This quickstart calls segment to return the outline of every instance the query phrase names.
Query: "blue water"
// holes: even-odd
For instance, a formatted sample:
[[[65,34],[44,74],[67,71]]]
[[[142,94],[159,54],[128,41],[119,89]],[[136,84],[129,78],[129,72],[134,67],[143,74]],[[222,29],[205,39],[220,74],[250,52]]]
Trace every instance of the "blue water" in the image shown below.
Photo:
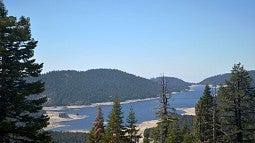
[[[92,124],[95,119],[95,116],[97,111],[97,107],[83,107],[85,108],[60,110],[57,112],[64,112],[68,114],[75,114],[84,115],[89,116],[83,119],[74,120],[70,121],[62,122],[61,125],[67,125],[65,126],[53,129],[54,130],[62,131],[67,130],[89,130],[92,128]],[[137,119],[139,124],[140,123],[146,121],[153,120],[157,119],[155,114],[156,110],[159,106],[159,100],[157,99],[153,99],[151,100],[141,101],[132,103],[122,104],[122,111],[124,112],[124,116],[123,120],[125,121],[127,116],[129,112],[130,107],[132,106],[135,112],[136,119]],[[200,85],[196,86],[192,86],[191,89],[192,90],[180,92],[172,94],[172,97],[169,103],[170,103],[170,107],[179,108],[184,108],[195,107],[195,105],[199,99],[202,95],[204,88],[204,86]],[[105,105],[101,107],[104,115],[104,120],[107,121],[109,112],[111,111],[112,107],[112,105]],[[182,113],[182,111],[177,111],[178,113]]]

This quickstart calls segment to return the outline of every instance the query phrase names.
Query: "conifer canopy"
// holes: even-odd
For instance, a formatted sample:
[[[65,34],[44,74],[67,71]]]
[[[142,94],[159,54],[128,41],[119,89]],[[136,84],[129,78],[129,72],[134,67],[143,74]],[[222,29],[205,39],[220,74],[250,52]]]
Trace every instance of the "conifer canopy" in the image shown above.
[[[28,82],[27,83],[26,78],[31,77],[37,77],[41,72],[43,64],[37,64],[33,58],[34,54],[34,50],[38,42],[31,38],[30,22],[29,18],[22,16],[17,21],[16,17],[8,16],[2,0],[0,0],[0,110],[0,142],[49,142],[51,137],[42,129],[47,126],[49,118],[44,113],[42,110],[42,104],[46,102],[47,99],[38,94],[43,93],[44,87],[44,83],[40,81]]]

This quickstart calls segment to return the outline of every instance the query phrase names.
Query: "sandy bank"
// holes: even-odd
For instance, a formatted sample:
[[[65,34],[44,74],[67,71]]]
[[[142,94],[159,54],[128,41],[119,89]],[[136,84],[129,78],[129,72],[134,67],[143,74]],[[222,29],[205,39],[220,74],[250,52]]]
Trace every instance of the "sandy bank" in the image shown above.
[[[181,115],[195,115],[195,108],[176,108],[176,110],[180,110],[186,112]]]
[[[47,111],[46,112],[46,113],[50,118],[49,122],[51,123],[44,129],[49,130],[54,129],[54,128],[66,126],[64,125],[59,124],[62,122],[74,120],[86,118],[88,116],[81,115],[71,114],[67,114],[68,116],[68,118],[63,118],[59,116],[60,113],[59,112]]]
[[[102,102],[98,103],[93,103],[89,105],[80,105],[64,106],[57,106],[43,107],[44,110],[48,110],[52,111],[57,110],[72,109],[76,109],[90,107],[97,107],[99,105],[113,105],[113,102]],[[127,100],[120,103],[121,104],[127,104],[137,102],[147,101],[157,99],[160,97],[155,97],[153,98],[137,99],[131,100]],[[184,90],[180,92],[194,91],[191,89],[195,87],[198,86],[202,86],[200,85],[193,85],[189,86],[190,88],[190,89]],[[170,94],[174,95],[178,93],[181,93],[179,92],[173,92]]]
[[[59,112],[49,111],[47,111],[47,114],[50,118],[50,126],[49,124],[47,128],[44,129],[49,130],[50,130],[55,128],[64,126],[66,125],[61,125],[61,122],[74,120],[78,119],[82,119],[87,117],[83,115],[68,114],[69,118],[63,118],[59,117]],[[139,128],[139,132],[142,136],[142,138],[138,141],[141,143],[143,142],[143,137],[144,130],[148,128],[152,128],[157,126],[158,120],[152,120],[150,121],[146,121],[139,124],[136,126]],[[181,115],[195,115],[195,108],[177,108],[177,110],[180,110],[186,112]],[[87,133],[90,131],[84,130],[68,130],[68,132],[83,132]]]
[[[149,121],[146,121],[139,124],[136,126],[139,128],[139,132],[142,136],[143,137],[139,139],[139,143],[142,143],[143,141],[144,135],[143,134],[145,130],[145,129],[150,128],[156,127],[158,122],[158,120],[153,120]]]
[[[113,105],[113,102],[103,102],[99,103],[95,103],[88,105],[80,105],[64,106],[54,106],[48,107],[44,107],[42,108],[47,111],[51,110],[49,111],[54,111],[68,109],[76,109],[90,107],[97,107],[99,105]],[[151,98],[139,99],[131,100],[127,100],[123,102],[120,102],[120,104],[126,104],[138,102],[147,101],[151,100],[158,99],[158,97],[156,98]]]
[[[50,118],[50,125],[46,128],[47,130],[52,129],[59,127],[65,126],[60,124],[60,123],[65,121],[69,121],[73,120],[86,118],[86,116],[82,115],[68,114],[69,118],[63,118],[59,117],[59,112],[54,112],[54,110],[50,111],[46,111],[47,114]],[[151,128],[151,127],[155,126],[157,120],[152,120],[154,121],[147,121],[140,124],[139,125],[140,130],[143,131],[147,128]],[[177,108],[177,110],[185,111],[184,112],[182,115],[195,115],[195,108]],[[60,110],[62,108],[58,107],[51,107],[56,110]],[[132,102],[128,101],[127,101],[123,103],[125,104],[130,103]],[[76,108],[76,106],[72,106],[71,108]],[[109,104],[108,102],[105,104]],[[78,106],[81,108],[83,107]],[[134,102],[136,101],[131,101]],[[148,98],[147,100],[149,100]],[[140,99],[139,101],[141,101]],[[138,102],[137,100],[136,102]],[[67,108],[69,108],[68,106]]]

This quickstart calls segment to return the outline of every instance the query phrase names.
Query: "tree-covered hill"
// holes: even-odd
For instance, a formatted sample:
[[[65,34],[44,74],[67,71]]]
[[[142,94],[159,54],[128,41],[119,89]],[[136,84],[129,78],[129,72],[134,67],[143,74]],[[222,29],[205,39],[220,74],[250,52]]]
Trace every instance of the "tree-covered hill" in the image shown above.
[[[217,85],[224,84],[227,79],[228,81],[231,75],[230,73],[225,73],[227,74],[223,74],[210,77],[205,79],[198,84],[208,84]],[[253,88],[255,85],[255,70],[251,70],[250,72],[249,70],[249,74],[253,80],[252,83]]]
[[[171,92],[176,92],[181,91],[185,89],[187,89],[187,87],[191,86],[191,83],[186,82],[178,78],[172,77],[165,77],[165,79],[167,83],[168,91]],[[158,83],[158,86],[162,80],[161,77],[156,77],[158,78],[152,78],[151,80],[157,83]]]
[[[114,96],[118,96],[121,101],[135,99],[139,99],[152,97],[156,97],[158,93],[159,86],[157,82],[130,74],[118,70],[110,69],[94,69],[86,71],[53,71],[42,75],[38,78],[45,82],[45,90],[43,94],[48,97],[48,101],[45,106],[80,105],[101,102],[113,101]],[[179,80],[169,80],[169,86],[171,91],[178,91],[182,90],[187,89],[190,84],[185,84],[183,85],[178,82],[175,84],[174,82]]]

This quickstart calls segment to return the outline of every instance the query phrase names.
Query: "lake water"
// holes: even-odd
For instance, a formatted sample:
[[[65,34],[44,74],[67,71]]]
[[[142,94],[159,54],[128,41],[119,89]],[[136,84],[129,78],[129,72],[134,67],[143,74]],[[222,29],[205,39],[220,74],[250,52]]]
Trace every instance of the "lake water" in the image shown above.
[[[64,112],[68,114],[75,114],[84,115],[89,116],[83,119],[74,120],[70,121],[62,122],[61,125],[67,125],[65,126],[53,129],[54,130],[60,131],[71,130],[90,130],[92,127],[93,121],[95,120],[95,116],[97,111],[97,107],[83,107],[85,108],[73,109],[67,109],[57,111],[59,112]],[[124,111],[124,116],[123,120],[125,121],[127,116],[129,112],[130,107],[132,106],[135,112],[136,119],[137,119],[139,124],[140,123],[146,121],[153,120],[157,119],[155,114],[156,110],[159,106],[159,100],[158,99],[154,99],[150,100],[142,101],[124,104],[121,104],[122,108],[123,113]],[[172,97],[169,103],[170,103],[171,107],[178,108],[186,108],[195,107],[195,105],[203,93],[204,87],[203,85],[197,85],[195,86],[191,86],[191,88],[189,91],[185,91],[172,94]],[[111,111],[112,107],[112,105],[104,105],[103,104],[102,109],[104,116],[104,120],[107,121],[109,112]],[[182,113],[182,111],[177,111],[178,113]]]

